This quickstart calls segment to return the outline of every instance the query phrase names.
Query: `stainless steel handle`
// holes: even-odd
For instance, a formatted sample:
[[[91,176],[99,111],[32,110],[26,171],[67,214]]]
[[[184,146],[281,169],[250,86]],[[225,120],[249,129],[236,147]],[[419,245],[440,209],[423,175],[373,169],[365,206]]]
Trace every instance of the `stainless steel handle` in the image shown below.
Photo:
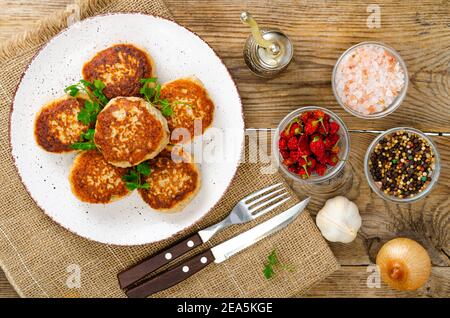
[[[203,242],[206,242],[218,232],[223,229],[233,224],[231,219],[228,215],[228,217],[224,219],[220,222],[213,225],[198,232],[198,233],[201,238]]]

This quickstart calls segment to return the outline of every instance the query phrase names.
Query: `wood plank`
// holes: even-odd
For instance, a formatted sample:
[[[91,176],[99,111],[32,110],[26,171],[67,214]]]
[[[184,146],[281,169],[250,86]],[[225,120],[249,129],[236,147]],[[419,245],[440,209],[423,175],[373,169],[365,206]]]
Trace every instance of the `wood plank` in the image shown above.
[[[409,237],[418,241],[427,248],[434,265],[441,266],[449,266],[450,244],[450,182],[450,166],[444,161],[441,168],[441,173],[438,183],[427,198],[411,204],[395,204],[386,202],[371,191],[365,177],[363,167],[365,151],[376,135],[367,133],[351,133],[351,143],[359,147],[351,147],[350,164],[353,181],[349,190],[347,183],[342,187],[340,192],[357,204],[363,219],[363,225],[358,237],[364,242],[353,247],[364,247],[364,252],[368,254],[370,260],[374,261],[377,253],[382,244],[395,237],[404,236]],[[321,193],[322,189],[311,189],[314,199],[309,209],[315,214],[323,206],[324,202],[329,195]],[[332,244],[333,250],[342,257],[349,256],[346,261],[339,260],[345,264],[356,265],[353,263],[355,250],[344,247],[340,244]],[[450,158],[450,137],[435,137],[434,139],[440,152],[441,158]],[[300,193],[306,193],[305,188],[297,184],[293,187]]]
[[[450,267],[433,267],[432,274],[428,282],[421,288],[416,291],[397,291],[389,288],[386,284],[382,283],[380,288],[368,288],[367,281],[370,274],[367,270],[367,266],[345,266],[320,282],[313,286],[303,297],[328,297],[332,298],[345,297],[353,297],[355,298],[364,297],[447,297],[450,293],[450,282],[448,278],[450,275]]]
[[[381,288],[371,288],[367,287],[367,280],[370,273],[367,270],[367,266],[343,266],[343,267],[322,281],[313,286],[303,297],[447,297],[450,293],[450,282],[448,278],[450,275],[450,268],[446,267],[433,267],[432,272],[432,276],[425,286],[417,291],[411,292],[404,292],[396,291],[391,289],[382,282]],[[4,274],[0,269],[0,298],[14,298],[18,296],[4,276]]]
[[[245,109],[246,127],[275,127],[286,114],[300,106],[313,105],[324,106],[338,113],[351,129],[385,129],[403,125],[413,126],[421,130],[442,132],[450,130],[449,91],[450,80],[448,67],[450,60],[450,6],[441,1],[377,1],[381,8],[381,29],[367,29],[366,22],[368,16],[366,1],[272,1],[253,0],[249,1],[202,1],[166,0],[168,5],[177,21],[199,34],[219,53],[237,81]],[[405,59],[410,75],[411,82],[406,99],[395,113],[381,120],[367,120],[359,119],[345,112],[336,102],[331,90],[331,73],[335,62],[343,51],[354,44],[366,40],[382,41],[395,47]],[[295,49],[294,60],[286,72],[274,79],[263,80],[253,75],[247,68],[242,57],[242,48],[249,33],[247,27],[239,22],[239,13],[248,9],[262,25],[271,28],[278,28],[286,32],[293,41]]]
[[[365,177],[363,165],[366,149],[377,134],[369,133],[350,133],[351,143],[351,149],[349,161],[345,168],[345,174],[337,182],[339,190],[331,190],[335,186],[323,185],[313,187],[291,181],[292,188],[302,197],[310,196],[313,197],[307,209],[315,216],[328,198],[338,195],[343,195],[354,201],[358,205],[363,221],[360,231],[356,240],[350,244],[330,243],[331,248],[338,259],[341,265],[367,265],[374,262],[378,251],[385,242],[393,238],[402,236],[411,238],[421,243],[428,250],[434,266],[450,266],[450,242],[450,166],[444,159],[450,157],[450,137],[433,137],[442,159],[441,166],[441,172],[438,182],[428,196],[422,200],[411,204],[395,204],[386,202],[375,194],[370,188]],[[265,144],[270,148],[270,136],[264,132],[260,131],[260,145]],[[340,180],[349,180],[344,183]]]
[[[224,60],[238,84],[244,103],[247,127],[274,127],[286,113],[300,106],[314,104],[327,107],[337,112],[352,129],[384,129],[400,125],[410,125],[423,130],[445,132],[450,130],[449,94],[450,30],[450,5],[444,1],[377,1],[382,10],[382,29],[368,29],[365,24],[367,3],[360,1],[351,2],[318,0],[313,3],[305,1],[224,1],[199,1],[165,0],[177,21],[196,32],[208,41]],[[362,159],[367,146],[374,135],[368,134],[352,134],[352,152],[350,161],[354,178],[347,195],[356,201],[363,215],[363,228],[357,240],[350,244],[330,243],[332,249],[342,265],[342,269],[314,287],[307,295],[317,297],[357,297],[362,295],[372,297],[415,297],[419,296],[448,297],[450,276],[449,269],[449,188],[450,166],[444,162],[439,184],[428,198],[410,206],[402,206],[387,204],[370,192],[362,172]],[[411,81],[407,99],[397,112],[380,121],[363,121],[350,116],[337,105],[331,92],[330,76],[335,60],[348,46],[367,39],[382,40],[398,49],[408,65]],[[372,262],[381,244],[387,240],[398,235],[411,237],[421,242],[430,252],[434,264],[433,275],[428,287],[418,292],[408,293],[395,292],[384,287],[380,289],[368,289],[365,283],[367,277],[366,266]],[[296,48],[295,60],[286,72],[272,80],[262,80],[250,74],[242,59],[242,46],[248,34],[246,27],[240,24],[238,17],[242,10],[251,11],[262,25],[277,27],[285,31],[292,39]],[[31,27],[39,19],[73,2],[69,0],[26,0],[10,1],[0,0],[0,41],[4,40],[15,33]],[[17,296],[0,270],[0,297]],[[438,137],[437,142],[442,158],[450,158],[450,143],[447,137]],[[326,199],[322,196],[315,199],[310,206],[314,215]]]
[[[56,10],[64,9],[67,5],[75,1],[69,0],[52,0],[48,1],[26,0],[0,0],[0,43],[12,36],[16,34],[32,28],[38,20],[50,15]]]
[[[6,277],[3,271],[0,268],[0,298],[14,298],[19,297],[6,278]]]
[[[298,107],[312,104],[326,107],[338,113],[351,129],[385,129],[401,125],[409,125],[427,131],[450,132],[450,113],[448,109],[450,93],[449,86],[450,82],[448,66],[450,62],[450,5],[435,0],[419,1],[379,1],[382,17],[380,29],[367,29],[367,4],[362,1],[315,1],[313,5],[305,1],[294,1],[287,3],[281,0],[273,1],[203,1],[165,0],[177,21],[196,32],[207,40],[224,60],[236,80],[243,99],[247,127],[274,127],[285,114]],[[381,120],[369,121],[353,117],[338,106],[332,94],[330,78],[333,65],[339,55],[351,45],[364,40],[381,40],[396,47],[407,63],[411,80],[409,92],[402,106],[393,114]],[[262,80],[252,75],[242,60],[242,47],[249,30],[237,20],[242,10],[249,10],[257,17],[261,24],[282,29],[291,37],[296,48],[294,61],[287,71],[274,80]],[[0,27],[0,39],[4,39],[18,31],[32,26],[37,19],[50,13],[54,10],[64,8],[71,0],[52,0],[44,2],[33,0],[7,1],[1,0]]]

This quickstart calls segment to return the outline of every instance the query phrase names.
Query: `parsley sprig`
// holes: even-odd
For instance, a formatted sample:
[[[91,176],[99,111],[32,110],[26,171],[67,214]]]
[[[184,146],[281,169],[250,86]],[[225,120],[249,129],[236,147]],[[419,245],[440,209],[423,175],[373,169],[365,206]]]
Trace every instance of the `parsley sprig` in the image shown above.
[[[86,132],[81,135],[81,141],[75,143],[71,145],[72,149],[79,150],[92,150],[96,149],[96,144],[95,146],[94,139],[95,129],[88,129]]]
[[[149,184],[146,182],[142,182],[144,178],[142,177],[148,177],[151,173],[151,169],[148,163],[149,162],[143,162],[136,166],[131,169],[130,169],[129,173],[123,176],[123,179],[128,190],[132,191],[136,189],[149,189]]]
[[[109,102],[108,98],[104,95],[103,91],[106,86],[101,80],[96,80],[92,83],[85,80],[80,80],[77,84],[71,85],[66,88],[65,92],[74,97],[78,96],[79,93],[82,92],[88,95],[89,100],[85,101],[84,107],[81,110],[78,115],[78,120],[87,125],[95,123],[98,114],[105,105]]]
[[[293,272],[293,267],[287,265],[281,264],[280,264],[275,248],[269,255],[267,258],[267,262],[264,265],[263,273],[265,278],[269,279],[273,277],[275,273],[275,268],[279,268],[289,270],[287,271]]]
[[[157,83],[157,78],[153,77],[154,78],[144,78],[140,80],[143,85],[140,92],[145,97],[147,101],[155,105],[159,106],[161,112],[165,117],[169,117],[173,115],[173,108],[171,104],[168,99],[161,99],[160,97],[161,89],[161,85]]]

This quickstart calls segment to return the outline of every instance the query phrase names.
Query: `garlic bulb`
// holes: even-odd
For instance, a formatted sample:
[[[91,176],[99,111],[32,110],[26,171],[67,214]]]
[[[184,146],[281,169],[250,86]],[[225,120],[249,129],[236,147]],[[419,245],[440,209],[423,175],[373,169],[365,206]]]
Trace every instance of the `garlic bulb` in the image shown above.
[[[400,290],[415,290],[423,286],[430,276],[431,270],[431,260],[426,250],[418,243],[413,240],[406,238],[396,238],[385,243],[377,254],[376,262],[380,269],[381,276],[384,282],[388,284],[392,288]]]
[[[361,219],[358,208],[355,203],[342,196],[338,196],[327,201],[323,208],[318,213],[316,217],[316,223],[322,234],[328,241],[335,242],[349,243],[355,239],[358,231],[361,226]]]

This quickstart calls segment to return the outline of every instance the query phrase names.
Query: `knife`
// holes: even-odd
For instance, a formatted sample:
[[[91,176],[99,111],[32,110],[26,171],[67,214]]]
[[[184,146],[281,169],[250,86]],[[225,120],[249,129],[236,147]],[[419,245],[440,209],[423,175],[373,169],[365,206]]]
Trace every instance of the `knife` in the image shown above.
[[[126,291],[126,295],[131,298],[143,298],[166,289],[179,283],[201,270],[213,262],[220,263],[264,238],[284,228],[294,221],[298,215],[302,212],[309,202],[310,198],[307,198],[287,210],[249,230],[238,235],[189,259],[174,267],[148,280],[141,284]]]

